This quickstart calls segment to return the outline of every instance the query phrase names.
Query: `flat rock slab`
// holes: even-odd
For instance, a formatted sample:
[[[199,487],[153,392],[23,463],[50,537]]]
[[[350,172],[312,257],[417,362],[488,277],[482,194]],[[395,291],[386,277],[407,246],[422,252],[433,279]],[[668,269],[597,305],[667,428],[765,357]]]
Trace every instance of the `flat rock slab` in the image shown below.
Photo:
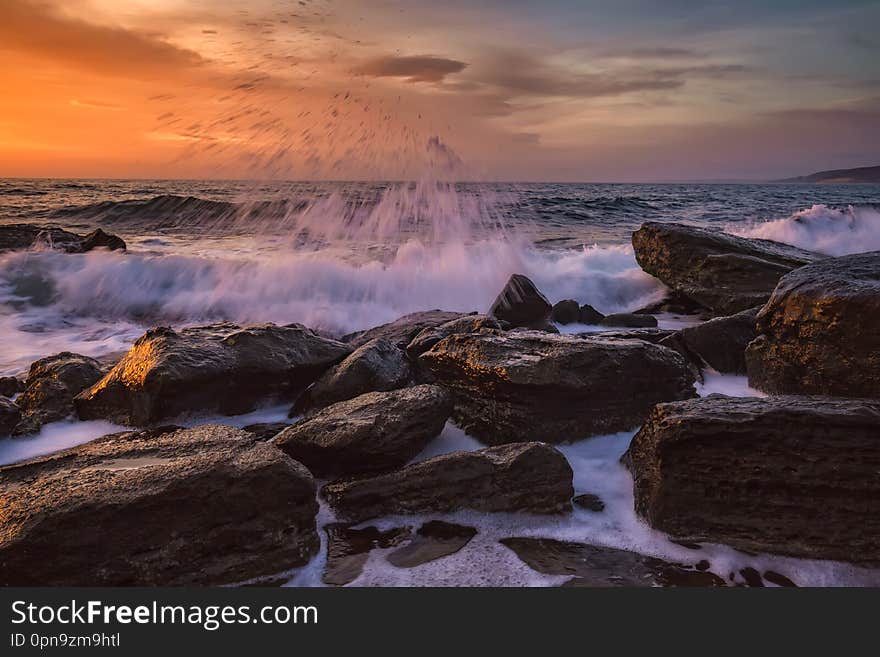
[[[658,405],[631,444],[623,459],[634,475],[635,510],[653,526],[682,541],[723,543],[749,552],[768,552],[807,558],[860,562],[880,560],[880,413],[880,400],[809,397],[734,398],[715,395],[701,399]]]
[[[488,444],[538,440],[555,443],[630,429],[640,424],[656,403],[695,397],[694,374],[685,359],[675,351],[640,340],[625,340],[601,337],[553,335],[535,331],[485,333],[449,336],[419,357],[420,364],[431,372],[437,381],[455,392],[454,420],[462,430]]]
[[[469,452],[457,452],[432,458],[383,475],[330,483],[323,487],[322,494],[339,517],[355,522],[386,515],[449,512],[464,508],[490,512],[513,511],[548,514],[570,511],[573,493],[571,468],[564,456],[552,446],[535,442],[511,444]]]
[[[366,330],[344,335],[341,340],[352,347],[357,348],[376,338],[383,338],[403,349],[424,329],[432,328],[467,315],[464,313],[435,310],[416,312],[403,316],[392,322]]]
[[[318,551],[316,484],[306,469],[270,445],[255,442],[251,435],[228,426],[206,425],[194,428],[157,434],[132,432],[111,435],[63,452],[0,468],[0,497],[3,501],[3,522],[0,526],[0,585],[9,586],[169,586],[228,584],[274,574],[305,564]]]
[[[332,523],[325,527],[328,541],[327,560],[322,576],[322,581],[326,584],[334,586],[343,586],[357,579],[360,575],[371,551],[375,549],[386,549],[399,545],[409,537],[412,530],[408,527],[400,527],[382,531],[372,526],[360,529],[356,529],[344,523]]]
[[[649,587],[664,586],[718,587],[725,586],[725,581],[713,573],[624,550],[594,545],[539,538],[516,537],[503,539],[499,541],[511,550],[532,569],[544,574],[573,576],[564,586],[611,587]]]
[[[406,347],[406,352],[411,358],[415,358],[431,348],[441,340],[449,335],[475,333],[485,329],[496,330],[505,330],[510,326],[506,322],[484,315],[466,315],[432,328],[427,328],[420,331]]]
[[[476,528],[441,521],[433,520],[422,525],[410,542],[387,555],[387,561],[396,567],[403,568],[411,568],[456,553],[469,543],[472,538],[478,533]]]

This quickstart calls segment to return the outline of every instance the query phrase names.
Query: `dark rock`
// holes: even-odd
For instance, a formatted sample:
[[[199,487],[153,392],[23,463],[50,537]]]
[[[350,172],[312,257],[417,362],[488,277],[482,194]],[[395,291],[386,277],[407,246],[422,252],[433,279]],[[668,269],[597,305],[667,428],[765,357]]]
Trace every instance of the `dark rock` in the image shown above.
[[[729,315],[763,304],[769,297],[779,279],[791,270],[821,259],[821,255],[772,241],[737,237],[714,229],[675,224],[644,223],[631,237],[636,259],[644,271],[658,278],[675,292],[686,297],[703,306],[715,315]]]
[[[269,445],[255,442],[250,435],[229,427],[208,425],[146,438],[134,432],[105,437],[69,450],[0,468],[0,496],[3,500],[4,523],[0,536],[0,586],[171,586],[227,584],[276,573],[305,564],[320,548],[314,519],[318,509],[315,482],[305,468]]]
[[[424,311],[412,313],[399,318],[392,322],[370,329],[345,335],[341,340],[354,348],[359,347],[377,338],[384,338],[403,349],[413,340],[418,333],[427,328],[433,328],[467,315],[462,313],[435,310]]]
[[[435,327],[424,329],[412,340],[406,348],[406,352],[411,358],[415,358],[431,348],[441,340],[449,335],[456,334],[475,333],[484,329],[503,330],[509,329],[509,324],[485,315],[467,315]]]
[[[385,392],[369,393],[329,406],[286,429],[274,439],[275,444],[289,455],[304,464],[318,477],[327,477],[373,473],[393,469],[404,465],[423,450],[442,430],[452,411],[452,398],[448,392],[439,386],[421,385],[414,387]]]
[[[702,324],[682,329],[659,343],[678,351],[699,368],[709,367],[721,373],[746,374],[745,350],[748,345],[756,336],[756,319],[759,308],[752,308],[728,317],[716,318]]]
[[[0,436],[7,436],[12,434],[14,429],[20,422],[22,415],[21,409],[17,404],[6,398],[0,396]]]
[[[15,433],[21,435],[38,431],[43,424],[65,419],[75,414],[74,400],[75,396],[101,379],[106,370],[95,359],[69,352],[64,352],[35,361],[30,367],[24,391],[16,400],[22,411],[22,423],[15,429]]]
[[[449,512],[464,508],[487,512],[518,511],[543,514],[569,512],[573,493],[571,468],[563,455],[556,449],[546,444],[532,442],[507,445],[474,451],[446,454],[407,466],[399,470],[379,476],[330,483],[323,487],[322,494],[340,517],[356,522],[379,516],[433,512]]]
[[[740,570],[739,573],[748,587],[763,587],[764,585],[760,574],[754,567],[747,567]]]
[[[579,323],[581,314],[578,302],[573,300],[564,300],[558,302],[552,307],[551,316],[552,321],[565,325],[568,324]]]
[[[507,322],[513,327],[534,326],[546,323],[550,316],[552,308],[549,302],[528,277],[520,274],[513,274],[492,305],[488,315]]]
[[[253,434],[257,439],[262,441],[269,440],[273,438],[280,433],[292,425],[284,422],[269,422],[267,423],[259,423],[253,424],[243,427],[243,431]]]
[[[796,587],[797,585],[789,578],[777,572],[768,570],[764,573],[763,578],[765,580],[780,587]]]
[[[580,323],[590,325],[597,325],[604,319],[605,315],[596,310],[593,306],[586,304],[579,307],[579,319]]]
[[[683,357],[674,351],[642,341],[555,335],[530,331],[495,334],[452,335],[420,357],[420,364],[430,371],[439,383],[452,389],[455,394],[454,420],[467,433],[489,444],[534,440],[558,442],[629,429],[641,423],[657,402],[694,397],[694,376]]]
[[[25,387],[24,381],[16,377],[10,376],[0,377],[0,396],[11,397],[23,391]]]
[[[659,343],[664,339],[677,332],[672,329],[648,328],[643,328],[639,329],[606,330],[595,332],[589,332],[574,334],[575,336],[585,338],[605,338],[624,339],[628,340],[635,339],[644,340],[655,344]]]
[[[750,385],[768,392],[782,394],[822,394],[835,396],[880,398],[880,251],[820,261],[791,273],[781,279],[770,300],[757,316],[758,338],[748,346],[746,357]]]
[[[605,316],[599,323],[602,326],[631,328],[646,328],[657,327],[658,323],[656,318],[652,315],[644,315],[628,313],[618,313]]]
[[[289,399],[296,396],[327,369],[350,353],[349,347],[339,342],[321,337],[303,326],[295,325],[281,327],[269,324],[244,327],[224,323],[207,326],[189,328],[176,332],[168,328],[153,329],[137,340],[132,348],[105,377],[76,397],[75,402],[80,419],[107,419],[121,424],[141,426],[188,413],[218,412],[231,415],[249,412],[260,402],[269,399]]]
[[[477,533],[476,528],[434,520],[423,524],[409,543],[391,553],[387,557],[387,561],[398,568],[411,568],[455,553],[462,549]]]
[[[362,572],[370,552],[374,549],[387,549],[398,545],[410,535],[410,527],[393,528],[383,532],[372,526],[362,529],[355,529],[345,523],[333,523],[324,527],[328,540],[326,565],[321,579],[326,585],[343,586],[355,580]]]
[[[683,295],[675,292],[670,292],[668,295],[659,301],[648,305],[634,311],[635,314],[648,314],[655,315],[660,314],[695,315],[700,315],[706,312],[706,308]]]
[[[123,239],[115,235],[106,233],[102,229],[98,228],[82,238],[81,247],[81,251],[86,252],[90,251],[96,248],[105,248],[109,250],[126,250],[126,244]]]
[[[634,475],[635,510],[652,526],[681,540],[727,544],[741,550],[776,553],[808,558],[850,561],[880,561],[880,405],[878,401],[813,397],[735,398],[713,395],[707,398],[658,405],[631,443],[623,459]]]
[[[574,505],[587,510],[595,512],[602,512],[606,506],[600,497],[594,494],[587,493],[578,495],[572,500]]]
[[[308,389],[298,398],[291,411],[291,417],[314,408],[321,408],[340,401],[351,399],[365,393],[387,391],[404,387],[413,383],[414,373],[411,364],[404,351],[385,338],[376,338],[358,348],[341,362],[326,372]]]
[[[567,581],[565,586],[614,587],[691,586],[725,586],[724,580],[710,572],[696,570],[692,567],[672,563],[624,550],[594,545],[559,541],[551,539],[517,537],[501,539],[501,543],[512,551],[533,570],[550,575],[574,575],[576,579]]]

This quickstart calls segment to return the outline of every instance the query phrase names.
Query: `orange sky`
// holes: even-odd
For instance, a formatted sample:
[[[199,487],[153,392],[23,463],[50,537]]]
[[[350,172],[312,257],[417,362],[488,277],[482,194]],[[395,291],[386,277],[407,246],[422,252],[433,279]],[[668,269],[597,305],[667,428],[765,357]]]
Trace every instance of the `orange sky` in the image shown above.
[[[695,28],[668,19],[674,10],[653,18],[637,12],[616,16],[601,3],[519,3],[448,3],[330,0],[212,3],[189,0],[67,0],[63,2],[0,0],[0,85],[0,177],[204,177],[393,178],[418,176],[431,165],[458,177],[529,180],[621,180],[791,175],[819,168],[873,164],[879,145],[876,42],[861,56],[855,42],[828,49],[835,25],[852,24],[852,13],[830,19],[804,11],[803,20],[776,23],[769,13],[757,26],[733,14],[707,17]],[[824,37],[824,60],[811,67],[809,49],[791,50],[812,30]],[[425,147],[434,135],[461,157]]]

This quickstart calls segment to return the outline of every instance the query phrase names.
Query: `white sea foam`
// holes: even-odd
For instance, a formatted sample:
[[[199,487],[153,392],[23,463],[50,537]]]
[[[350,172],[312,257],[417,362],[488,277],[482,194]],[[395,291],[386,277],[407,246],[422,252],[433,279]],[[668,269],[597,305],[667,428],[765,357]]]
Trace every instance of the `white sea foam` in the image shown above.
[[[12,438],[0,438],[0,465],[17,462],[30,458],[59,451],[82,444],[111,433],[129,430],[125,427],[104,421],[62,421],[44,425],[39,433],[32,436]]]

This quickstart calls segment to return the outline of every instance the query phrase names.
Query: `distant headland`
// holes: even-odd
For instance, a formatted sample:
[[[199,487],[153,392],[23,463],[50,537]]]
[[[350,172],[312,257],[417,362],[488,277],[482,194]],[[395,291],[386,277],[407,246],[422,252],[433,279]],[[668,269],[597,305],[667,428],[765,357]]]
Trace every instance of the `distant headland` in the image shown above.
[[[776,182],[803,183],[880,183],[880,166],[864,167],[822,171],[803,176],[790,178],[779,180]]]

